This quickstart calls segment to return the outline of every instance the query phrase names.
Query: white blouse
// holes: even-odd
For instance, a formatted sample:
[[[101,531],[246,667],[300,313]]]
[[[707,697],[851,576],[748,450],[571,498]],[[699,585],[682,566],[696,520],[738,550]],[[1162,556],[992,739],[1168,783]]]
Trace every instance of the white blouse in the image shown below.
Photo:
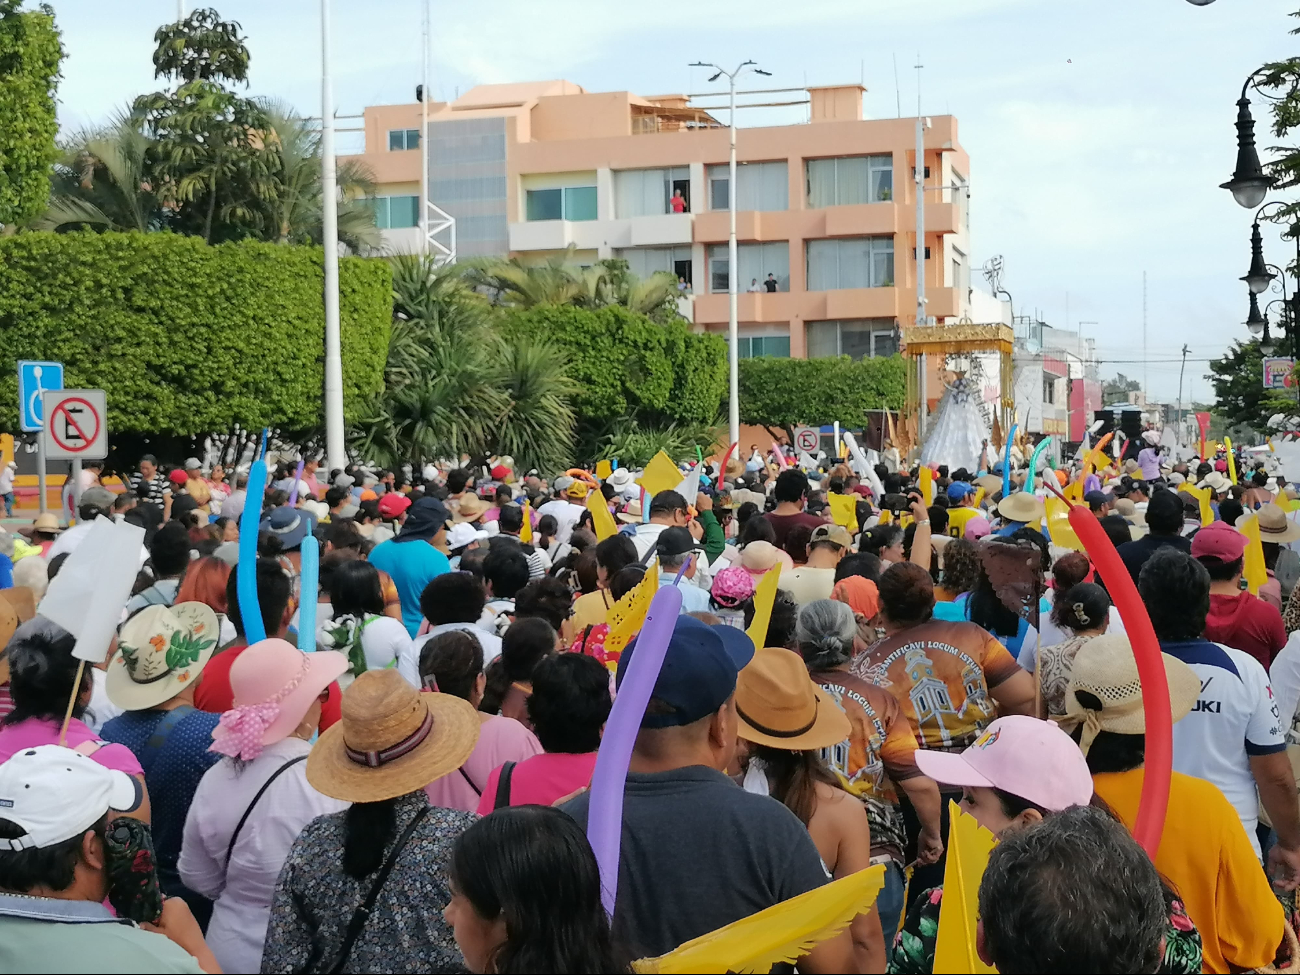
[[[263,783],[288,760],[309,753],[311,744],[294,736],[267,746],[260,756],[237,771],[234,761],[222,759],[205,772],[187,814],[178,868],[183,884],[215,902],[206,940],[224,972],[258,972],[277,878],[291,847],[303,828],[318,816],[343,810],[350,804],[324,796],[307,783],[304,762],[299,762],[280,775],[259,800],[243,826],[227,866],[226,853],[234,829]]]

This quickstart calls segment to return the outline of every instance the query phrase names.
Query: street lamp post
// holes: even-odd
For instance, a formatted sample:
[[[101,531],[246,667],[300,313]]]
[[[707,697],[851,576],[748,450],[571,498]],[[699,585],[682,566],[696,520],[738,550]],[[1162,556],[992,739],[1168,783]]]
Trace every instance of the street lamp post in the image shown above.
[[[714,63],[694,62],[689,66],[713,68],[716,73],[708,79],[709,84],[724,75],[729,79],[730,99],[730,115],[729,119],[730,141],[728,194],[729,224],[728,261],[729,316],[728,327],[729,357],[729,400],[728,405],[729,443],[739,443],[738,354],[738,267],[736,224],[736,193],[737,171],[736,146],[736,79],[748,67],[757,74],[770,76],[770,72],[758,68],[753,60],[745,60],[730,73]]]
[[[1256,79],[1259,72],[1254,72],[1247,78],[1238,101],[1237,130],[1238,152],[1236,168],[1231,179],[1220,185],[1231,192],[1237,203],[1244,208],[1254,208],[1259,206],[1276,181],[1275,177],[1264,175],[1255,144],[1254,121],[1250,111],[1250,101],[1246,93]]]
[[[324,395],[327,461],[330,469],[346,467],[338,278],[339,266],[337,227],[337,183],[334,144],[334,114],[330,65],[330,15],[329,0],[321,0],[321,105],[322,135],[321,139],[324,275],[325,354],[324,371]]]

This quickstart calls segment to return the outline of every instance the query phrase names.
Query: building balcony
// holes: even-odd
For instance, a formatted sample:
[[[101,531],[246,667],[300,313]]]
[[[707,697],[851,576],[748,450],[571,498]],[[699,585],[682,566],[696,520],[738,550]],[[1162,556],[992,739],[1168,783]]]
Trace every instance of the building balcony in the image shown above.
[[[691,244],[693,214],[685,213],[585,221],[547,220],[510,223],[508,229],[510,251],[563,250],[571,245],[581,250],[591,249],[681,245]]]
[[[678,313],[688,322],[695,323],[694,310],[695,297],[690,295],[679,295],[676,299],[676,305]]]
[[[787,323],[799,313],[802,302],[808,297],[806,293],[777,292],[773,293],[738,293],[738,320],[753,323]],[[704,325],[729,322],[729,295],[725,293],[697,294],[694,299],[694,323]]]

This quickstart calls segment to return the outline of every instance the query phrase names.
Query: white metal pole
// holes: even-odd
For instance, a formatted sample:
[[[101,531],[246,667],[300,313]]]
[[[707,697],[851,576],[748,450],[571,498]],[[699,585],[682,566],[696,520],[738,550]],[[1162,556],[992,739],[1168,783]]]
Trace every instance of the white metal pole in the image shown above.
[[[730,127],[729,185],[729,320],[728,325],[729,347],[729,441],[736,444],[740,439],[739,424],[738,379],[738,268],[736,218],[737,176],[736,143],[736,76],[739,70],[730,75]]]
[[[177,4],[178,18],[177,17],[178,22],[184,21],[186,17],[186,7],[185,0],[178,0]]]
[[[921,66],[918,58],[918,113],[916,123],[916,157],[914,174],[916,194],[916,259],[917,293],[916,325],[921,326],[928,324],[925,272],[924,169],[924,126],[921,111],[920,74]],[[924,440],[927,424],[927,374],[928,368],[927,357],[923,355],[918,360],[919,416],[919,436]]]
[[[337,206],[336,161],[334,146],[334,113],[330,67],[330,17],[329,0],[321,0],[322,87],[321,96],[322,140],[322,183],[324,274],[325,348],[324,382],[327,459],[330,469],[346,467],[338,285],[339,263],[337,231]]]
[[[428,103],[430,98],[429,81],[429,63],[430,19],[429,0],[424,0],[423,6],[422,53],[422,73],[421,124],[419,140],[421,175],[420,210],[419,227],[420,231],[419,254],[427,255],[429,248],[429,193],[428,176],[429,160],[426,146],[428,127]]]

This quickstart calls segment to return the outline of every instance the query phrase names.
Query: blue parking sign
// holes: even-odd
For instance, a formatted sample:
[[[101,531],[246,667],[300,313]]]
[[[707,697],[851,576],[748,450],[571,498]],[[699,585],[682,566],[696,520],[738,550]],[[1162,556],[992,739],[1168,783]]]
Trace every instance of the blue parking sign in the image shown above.
[[[18,365],[18,379],[21,429],[27,433],[43,429],[42,398],[44,392],[62,390],[64,385],[64,364],[53,362],[19,360]]]

